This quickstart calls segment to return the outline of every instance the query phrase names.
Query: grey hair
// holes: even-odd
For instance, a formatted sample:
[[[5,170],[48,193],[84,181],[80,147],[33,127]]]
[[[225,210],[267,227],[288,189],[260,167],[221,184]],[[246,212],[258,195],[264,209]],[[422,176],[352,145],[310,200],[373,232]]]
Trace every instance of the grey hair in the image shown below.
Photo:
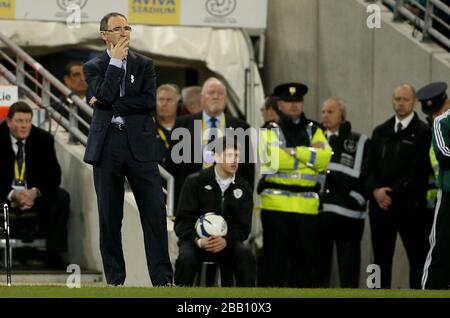
[[[347,112],[345,101],[341,98],[329,98],[323,102],[323,105],[330,102],[335,102],[338,106],[339,110],[341,113],[341,117],[342,121],[344,121],[346,120]]]

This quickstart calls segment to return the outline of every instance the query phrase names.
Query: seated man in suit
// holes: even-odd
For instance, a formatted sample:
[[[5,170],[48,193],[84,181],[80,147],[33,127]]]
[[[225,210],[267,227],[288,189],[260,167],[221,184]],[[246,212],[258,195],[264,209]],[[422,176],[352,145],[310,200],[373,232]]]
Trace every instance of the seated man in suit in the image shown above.
[[[250,249],[243,242],[249,236],[252,219],[253,197],[252,190],[248,183],[240,176],[236,174],[239,164],[239,152],[235,140],[223,137],[215,143],[215,166],[191,175],[186,180],[182,189],[175,226],[175,231],[179,239],[179,255],[176,262],[175,279],[175,285],[192,286],[196,275],[199,271],[201,261],[213,261],[218,262],[221,269],[222,286],[233,286],[233,278],[230,274],[234,272],[237,286],[255,286],[256,276],[256,261]],[[228,226],[228,232],[224,237],[212,236],[205,238],[198,238],[195,229],[195,224],[198,218],[207,212],[215,212],[223,216]]]
[[[2,151],[0,158],[0,201],[9,203],[12,212],[11,223],[11,237],[27,235],[34,231],[37,224],[37,233],[34,237],[41,235],[47,240],[47,248],[46,263],[47,267],[62,269],[66,267],[59,254],[67,250],[67,224],[70,200],[68,193],[59,187],[61,180],[61,170],[57,159],[52,135],[39,128],[32,125],[32,109],[28,104],[19,101],[10,106],[7,119],[0,124],[0,147]],[[32,214],[37,215],[37,222],[30,230],[25,233],[19,228],[26,225],[29,230],[29,219],[36,222],[36,218],[29,218]]]

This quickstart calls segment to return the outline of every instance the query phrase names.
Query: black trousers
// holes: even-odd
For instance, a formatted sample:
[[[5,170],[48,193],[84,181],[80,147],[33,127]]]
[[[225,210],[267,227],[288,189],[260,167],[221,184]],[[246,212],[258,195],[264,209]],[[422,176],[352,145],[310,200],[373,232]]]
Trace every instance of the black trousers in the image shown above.
[[[238,287],[254,287],[256,283],[256,260],[249,247],[241,242],[235,242],[220,252],[216,253],[207,252],[197,246],[194,240],[183,240],[178,243],[179,247],[179,254],[176,262],[175,277],[175,284],[181,286],[193,286],[195,277],[200,271],[201,261],[213,261],[218,263],[221,271],[221,282],[223,287],[227,287],[234,286],[234,278]]]
[[[369,214],[370,218],[372,241],[374,256],[374,263],[380,266],[381,272],[381,288],[391,288],[392,264],[396,241],[397,233],[399,233],[406,251],[409,263],[409,267],[410,271],[409,276],[410,288],[415,289],[419,289],[421,285],[422,272],[428,248],[427,236],[430,230],[425,207],[418,207],[414,200],[410,199],[396,200],[387,211],[382,210],[376,202],[371,201]]]
[[[263,261],[264,281],[261,283],[265,286],[314,287],[317,281],[316,274],[315,254],[317,241],[318,219],[318,215],[309,215],[266,210],[261,210],[261,217],[263,229]],[[291,269],[290,275],[287,275],[289,267],[289,264]]]
[[[34,205],[31,209],[23,211],[11,210],[10,221],[10,230],[12,238],[25,238],[30,235],[34,238],[45,238],[47,243],[46,247],[48,252],[52,252],[59,253],[67,251],[67,225],[70,208],[70,196],[64,189],[58,188],[52,193],[47,193],[36,200]],[[33,214],[37,217],[32,217]]]
[[[438,196],[432,229],[429,237],[430,243],[430,247],[424,268],[422,280],[422,289],[450,289],[450,192],[447,192],[440,190]]]
[[[340,284],[340,288],[358,288],[359,284],[361,257],[361,251],[360,244],[364,227],[364,220],[358,219],[353,219],[330,212],[323,212],[319,214],[319,231],[317,253],[317,257],[318,271],[317,276],[319,286],[325,288],[330,287],[330,281],[332,261],[333,250],[334,242],[336,245]]]
[[[137,203],[144,236],[144,242],[148,269],[153,286],[166,285],[172,282],[173,274],[168,252],[168,241],[166,221],[166,212],[159,172],[156,162],[139,162],[132,156],[126,131],[122,131],[110,126],[103,147],[100,163],[94,166],[94,181],[98,203],[100,227],[100,247],[107,284],[114,285],[120,285],[124,283],[126,277],[125,264],[122,247],[121,233],[123,214],[125,177],[127,177]]]

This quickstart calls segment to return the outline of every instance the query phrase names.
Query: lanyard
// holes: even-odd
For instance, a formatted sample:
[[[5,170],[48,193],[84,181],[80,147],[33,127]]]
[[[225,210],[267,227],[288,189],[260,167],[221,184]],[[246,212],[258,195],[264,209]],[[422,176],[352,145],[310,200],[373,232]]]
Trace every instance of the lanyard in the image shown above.
[[[169,149],[170,146],[166,137],[164,133],[161,128],[157,128],[158,133],[160,137],[164,142],[166,149]]]
[[[19,169],[17,160],[15,160],[14,165],[15,180],[20,182],[24,181],[25,173],[25,168],[26,164],[25,161],[23,162],[20,173],[19,174]]]

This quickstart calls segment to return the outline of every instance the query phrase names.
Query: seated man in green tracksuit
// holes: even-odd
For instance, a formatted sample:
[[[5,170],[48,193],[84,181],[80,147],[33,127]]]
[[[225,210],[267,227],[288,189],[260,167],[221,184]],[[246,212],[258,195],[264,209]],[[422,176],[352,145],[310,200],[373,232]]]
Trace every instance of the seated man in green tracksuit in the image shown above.
[[[232,286],[235,278],[236,286],[255,286],[256,277],[256,261],[249,247],[243,243],[249,235],[251,227],[253,203],[251,187],[243,178],[236,174],[239,163],[239,150],[235,141],[222,137],[217,142],[214,156],[215,166],[190,175],[185,181],[181,191],[175,225],[175,231],[179,239],[179,255],[176,262],[175,277],[175,284],[182,286],[193,286],[196,274],[200,271],[201,261],[210,261],[217,262],[221,270],[221,276],[222,286]],[[195,228],[195,224],[198,218],[208,212],[214,212],[223,216],[228,226],[228,233],[223,237],[198,238]]]

